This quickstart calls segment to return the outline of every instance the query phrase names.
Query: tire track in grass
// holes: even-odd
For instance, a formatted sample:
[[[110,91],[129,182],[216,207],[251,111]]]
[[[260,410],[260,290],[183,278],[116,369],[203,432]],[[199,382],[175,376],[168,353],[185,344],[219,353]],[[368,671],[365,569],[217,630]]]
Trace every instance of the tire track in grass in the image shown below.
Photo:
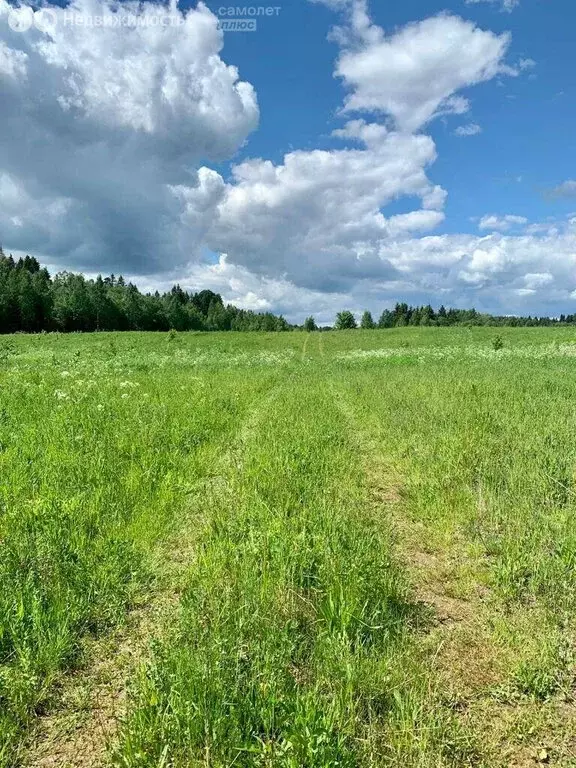
[[[404,723],[404,748],[414,749],[420,730],[437,727],[440,741],[443,728],[448,737],[460,742],[461,752],[453,756],[453,762],[445,755],[421,755],[416,748],[414,764],[426,768],[430,765],[477,766],[486,765],[473,732],[464,721],[463,728],[452,713],[457,706],[457,697],[439,666],[439,657],[445,646],[451,643],[451,636],[462,625],[473,622],[479,608],[478,603],[470,598],[463,599],[450,594],[446,582],[457,578],[454,571],[456,564],[445,552],[434,550],[427,544],[428,538],[426,528],[412,521],[402,513],[402,476],[382,451],[381,447],[361,422],[349,396],[332,383],[335,401],[347,421],[351,438],[355,445],[363,465],[368,488],[369,504],[374,515],[385,519],[391,530],[394,551],[403,567],[411,587],[413,599],[421,609],[419,623],[415,626],[412,640],[415,650],[415,664],[424,683],[415,685],[414,697],[418,702],[415,719]],[[435,725],[435,716],[443,712]],[[470,663],[470,658],[466,655],[466,663]]]
[[[220,482],[222,474],[238,448],[230,448],[230,434],[225,434],[211,448],[204,464],[210,471],[196,480],[192,501],[181,525],[151,553],[149,569],[153,577],[150,590],[139,594],[123,625],[103,639],[89,639],[84,642],[86,662],[80,670],[63,678],[58,709],[41,717],[21,761],[27,768],[100,768],[109,765],[109,748],[126,709],[127,683],[148,654],[151,640],[161,638],[177,612],[182,592],[187,581],[187,575],[195,560],[197,540],[203,525],[201,507],[208,488]],[[278,393],[282,383],[272,385],[272,389],[251,411],[232,439],[235,446],[240,445],[247,439]]]
[[[533,620],[534,608],[527,606],[514,609],[505,605],[488,587],[491,564],[482,547],[475,545],[456,529],[440,536],[433,523],[412,519],[404,506],[402,477],[382,447],[384,440],[375,438],[379,428],[366,424],[360,415],[348,382],[348,391],[340,397],[340,404],[348,419],[366,468],[375,514],[385,514],[395,532],[396,549],[409,575],[415,597],[427,609],[428,621],[423,624],[420,639],[423,664],[428,666],[430,676],[442,706],[451,706],[463,728],[480,748],[475,763],[495,768],[527,768],[541,764],[565,768],[576,766],[576,751],[574,744],[575,707],[570,701],[542,700],[510,693],[510,667],[516,663],[504,638],[523,622]],[[482,493],[478,491],[479,514],[484,514]]]
[[[184,598],[179,626],[159,646],[135,682],[134,693],[114,761],[123,768],[214,766],[301,768],[403,766],[444,768],[467,765],[464,744],[444,711],[434,711],[426,698],[429,682],[416,662],[412,638],[416,613],[408,602],[402,577],[390,556],[387,525],[367,501],[365,480],[342,410],[334,405],[323,371],[306,369],[288,382],[264,426],[261,422],[249,435],[211,499],[211,523],[201,544],[202,555]]]
[[[380,445],[362,425],[350,401],[341,392],[334,395],[347,420],[363,460],[373,506],[386,514],[395,532],[396,546],[403,563],[411,571],[411,578],[417,599],[425,605],[433,608],[437,623],[449,625],[469,619],[474,611],[471,601],[451,597],[446,588],[446,577],[451,567],[444,552],[434,551],[429,543],[425,526],[409,519],[402,513],[402,476],[383,453]],[[459,558],[463,558],[463,553],[459,552]]]

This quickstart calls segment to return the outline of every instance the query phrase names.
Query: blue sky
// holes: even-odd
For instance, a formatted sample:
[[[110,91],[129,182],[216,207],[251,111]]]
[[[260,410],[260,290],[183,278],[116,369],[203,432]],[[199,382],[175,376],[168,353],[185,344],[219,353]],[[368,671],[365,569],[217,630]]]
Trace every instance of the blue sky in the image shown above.
[[[499,3],[466,4],[463,0],[449,4],[417,0],[407,0],[401,3],[371,3],[372,18],[388,32],[442,11],[459,14],[496,33],[512,32],[509,59],[531,58],[536,64],[528,76],[505,81],[499,78],[468,90],[473,106],[468,114],[436,121],[427,130],[436,142],[439,156],[430,175],[449,191],[445,222],[437,232],[476,232],[472,219],[488,211],[522,215],[531,219],[564,214],[576,208],[576,200],[544,199],[543,193],[563,181],[574,164],[576,101],[576,6],[567,0],[525,0],[511,12],[503,12]],[[259,28],[255,34],[226,34],[223,57],[238,66],[242,75],[256,87],[262,115],[259,128],[248,140],[238,157],[257,155],[279,162],[290,149],[334,146],[326,134],[343,122],[337,113],[342,101],[342,84],[332,75],[338,47],[327,40],[327,30],[338,22],[330,8],[303,0],[293,0],[282,5],[279,15],[258,20]],[[469,138],[454,137],[454,128],[472,122],[482,126],[482,133]],[[215,13],[228,6],[218,0],[207,3]],[[398,210],[407,208],[400,200]]]
[[[294,0],[274,6],[271,15],[259,15],[255,32],[222,32],[217,19],[229,18],[228,7],[265,8],[265,3],[160,4],[82,0],[41,7],[0,1],[0,240],[7,251],[33,253],[53,269],[125,273],[144,288],[162,288],[176,281],[192,289],[210,287],[242,306],[283,312],[293,320],[313,312],[325,322],[340,308],[378,311],[398,300],[469,306],[505,314],[576,312],[576,172],[574,168],[575,8],[565,0],[459,0],[448,5],[421,0],[390,4],[365,0]]]

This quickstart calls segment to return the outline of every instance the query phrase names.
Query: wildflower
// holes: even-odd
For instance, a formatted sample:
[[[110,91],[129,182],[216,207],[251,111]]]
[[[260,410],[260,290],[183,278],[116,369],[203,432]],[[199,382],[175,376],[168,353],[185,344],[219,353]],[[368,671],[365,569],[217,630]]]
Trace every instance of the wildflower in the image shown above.
[[[65,370],[61,372],[61,376],[64,378],[69,377],[70,375],[69,371]]]
[[[56,397],[60,400],[64,400],[69,398],[69,394],[65,392],[57,389],[54,393],[55,397]]]

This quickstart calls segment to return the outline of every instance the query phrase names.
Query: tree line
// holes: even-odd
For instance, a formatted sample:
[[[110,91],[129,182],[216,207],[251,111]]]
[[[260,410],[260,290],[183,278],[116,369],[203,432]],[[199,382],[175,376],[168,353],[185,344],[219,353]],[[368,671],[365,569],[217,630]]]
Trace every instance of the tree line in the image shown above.
[[[384,309],[377,322],[369,311],[364,311],[359,326],[364,329],[391,328],[409,326],[476,326],[515,327],[548,326],[570,324],[576,324],[576,314],[562,314],[557,318],[530,316],[501,316],[478,312],[474,309],[460,309],[440,307],[436,312],[430,305],[412,307],[405,303],[396,303],[394,310]],[[338,330],[357,329],[358,324],[352,311],[345,310],[337,313],[334,328]],[[314,317],[310,316],[304,321],[304,329],[308,331],[318,330]]]
[[[144,331],[191,330],[283,331],[299,328],[309,331],[320,330],[313,316],[306,318],[303,326],[291,325],[282,317],[269,312],[256,312],[240,309],[230,304],[225,305],[220,294],[206,289],[193,294],[176,285],[167,292],[141,293],[135,285],[113,275],[88,279],[78,273],[60,272],[53,277],[34,257],[27,256],[16,261],[11,255],[6,256],[0,246],[0,333],[55,331],[109,331],[140,330]],[[369,311],[363,312],[359,325],[364,329],[416,326],[549,326],[561,324],[576,324],[576,314],[562,314],[556,318],[531,316],[501,316],[478,312],[474,309],[434,308],[430,305],[414,306],[398,302],[393,309],[384,309],[376,322]],[[344,310],[337,314],[333,328],[341,330],[359,327],[352,311]]]
[[[209,290],[192,293],[186,292],[178,284],[166,293],[141,293],[135,285],[113,275],[88,280],[81,274],[62,272],[52,277],[35,258],[28,256],[15,260],[11,255],[6,256],[0,247],[0,333],[55,331],[122,331],[127,330],[166,331],[172,329],[179,331],[194,330],[283,331],[293,328],[283,317],[267,312],[259,313],[224,304],[221,296]]]

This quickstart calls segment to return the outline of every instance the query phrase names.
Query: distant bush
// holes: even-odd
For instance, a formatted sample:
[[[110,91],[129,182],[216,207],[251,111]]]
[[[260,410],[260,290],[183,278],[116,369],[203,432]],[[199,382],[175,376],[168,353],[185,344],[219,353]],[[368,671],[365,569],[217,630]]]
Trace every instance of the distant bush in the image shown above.
[[[497,335],[493,340],[492,342],[492,346],[495,351],[497,351],[501,350],[504,346],[504,342],[501,335]]]

